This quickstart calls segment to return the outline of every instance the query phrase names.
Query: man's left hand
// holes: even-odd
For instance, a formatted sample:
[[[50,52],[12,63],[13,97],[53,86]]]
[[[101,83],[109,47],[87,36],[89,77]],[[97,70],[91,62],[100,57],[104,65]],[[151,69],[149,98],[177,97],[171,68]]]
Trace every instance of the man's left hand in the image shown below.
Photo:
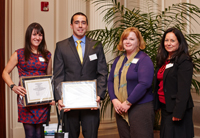
[[[100,103],[100,97],[98,95],[96,101],[99,105]],[[99,108],[91,108],[91,110],[97,110]]]

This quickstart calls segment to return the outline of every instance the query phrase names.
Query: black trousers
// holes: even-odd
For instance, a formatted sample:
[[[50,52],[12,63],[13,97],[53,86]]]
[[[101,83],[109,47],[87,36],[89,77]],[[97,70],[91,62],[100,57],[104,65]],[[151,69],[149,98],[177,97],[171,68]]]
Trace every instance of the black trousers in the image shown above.
[[[149,103],[145,103],[137,105],[133,105],[128,111],[129,122],[130,126],[128,124],[120,115],[116,113],[116,119],[120,138],[153,138],[153,131],[154,119],[154,115],[153,102],[147,102]]]
[[[99,110],[96,110],[85,109],[81,110],[72,110],[68,112],[64,113],[63,125],[64,123],[63,130],[64,132],[68,132],[69,134],[69,138],[78,138],[80,133],[80,125],[82,128],[82,133],[84,137],[85,138],[97,138],[98,134],[98,129],[100,120],[99,115]]]

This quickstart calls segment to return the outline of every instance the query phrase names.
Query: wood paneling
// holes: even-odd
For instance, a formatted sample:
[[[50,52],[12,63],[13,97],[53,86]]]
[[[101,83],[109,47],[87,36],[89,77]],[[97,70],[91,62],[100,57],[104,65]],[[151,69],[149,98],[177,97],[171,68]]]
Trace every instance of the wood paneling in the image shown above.
[[[0,73],[1,74],[2,74],[3,68],[4,70],[5,62],[5,0],[0,0],[0,29],[1,27],[0,32]],[[5,109],[5,84],[2,78],[0,80],[0,137],[2,138],[6,138],[6,126]],[[2,76],[0,75],[0,77]]]

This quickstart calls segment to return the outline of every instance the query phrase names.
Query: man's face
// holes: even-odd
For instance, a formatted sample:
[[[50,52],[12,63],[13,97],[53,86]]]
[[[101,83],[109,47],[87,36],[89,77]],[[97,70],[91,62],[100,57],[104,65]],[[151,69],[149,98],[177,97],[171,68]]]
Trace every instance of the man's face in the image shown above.
[[[73,23],[70,25],[73,30],[73,35],[79,39],[83,38],[85,35],[86,31],[88,27],[87,20],[86,22],[86,17],[82,15],[75,15],[73,18]]]

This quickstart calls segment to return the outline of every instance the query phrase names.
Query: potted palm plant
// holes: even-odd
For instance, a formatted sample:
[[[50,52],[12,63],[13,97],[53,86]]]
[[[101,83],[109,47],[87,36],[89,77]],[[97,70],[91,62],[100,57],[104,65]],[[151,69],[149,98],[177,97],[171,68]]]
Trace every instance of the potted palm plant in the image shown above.
[[[93,4],[100,7],[97,8],[99,9],[103,8],[104,14],[103,21],[108,25],[112,22],[112,26],[109,28],[93,30],[87,32],[87,36],[96,40],[102,42],[105,51],[111,50],[116,56],[120,53],[116,52],[117,43],[119,43],[120,37],[122,33],[126,28],[134,26],[139,29],[146,43],[146,48],[144,51],[150,56],[155,66],[156,62],[156,58],[157,50],[162,36],[165,30],[170,27],[175,27],[181,30],[185,35],[186,40],[189,44],[190,49],[190,53],[193,59],[194,67],[194,76],[192,82],[192,86],[199,94],[200,82],[196,80],[195,75],[200,69],[200,59],[198,58],[200,54],[200,50],[197,49],[200,43],[200,34],[196,34],[192,33],[192,27],[188,33],[187,27],[193,21],[200,25],[196,19],[200,17],[200,8],[193,4],[189,3],[180,3],[174,4],[164,9],[164,11],[155,10],[152,6],[156,3],[152,0],[146,0],[146,7],[147,5],[146,12],[142,11],[142,7],[134,7],[131,9],[127,8],[122,4],[116,0],[93,0]],[[103,116],[106,109],[111,101],[107,92],[105,99],[102,104],[101,115]],[[155,129],[159,129],[159,123],[160,117],[159,112],[156,115]],[[109,67],[113,62],[108,62]]]

